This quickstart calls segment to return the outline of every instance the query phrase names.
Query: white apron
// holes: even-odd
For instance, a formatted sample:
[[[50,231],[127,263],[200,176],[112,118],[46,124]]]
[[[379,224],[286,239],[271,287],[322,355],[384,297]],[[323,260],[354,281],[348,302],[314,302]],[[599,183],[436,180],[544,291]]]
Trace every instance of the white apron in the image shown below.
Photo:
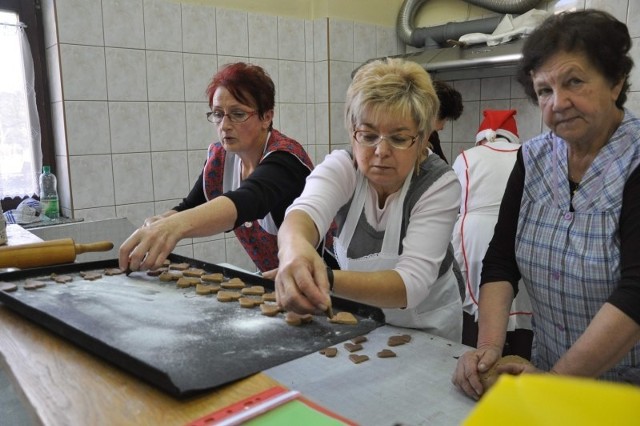
[[[404,201],[411,182],[411,173],[406,179],[397,198],[390,207],[380,253],[375,253],[356,259],[348,258],[347,251],[364,208],[366,198],[369,191],[368,180],[358,171],[355,192],[343,226],[338,237],[334,239],[334,245],[335,255],[342,270],[368,272],[394,269],[399,259],[398,248],[400,244],[402,218]],[[462,325],[461,302],[457,288],[457,281],[451,267],[447,272],[437,279],[428,297],[415,308],[411,309],[382,309],[388,324],[404,327],[418,328],[428,332],[457,342],[461,341]],[[447,286],[447,281],[454,283]]]

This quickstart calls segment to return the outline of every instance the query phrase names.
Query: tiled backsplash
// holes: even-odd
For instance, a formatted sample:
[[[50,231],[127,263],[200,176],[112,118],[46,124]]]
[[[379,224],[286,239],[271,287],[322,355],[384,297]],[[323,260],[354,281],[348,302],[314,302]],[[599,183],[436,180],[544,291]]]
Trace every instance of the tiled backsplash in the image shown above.
[[[168,0],[44,0],[46,42],[61,202],[65,214],[90,221],[126,216],[134,226],[140,226],[145,218],[172,208],[188,193],[204,163],[207,145],[215,138],[215,130],[204,118],[208,108],[205,96],[206,85],[220,65],[241,60],[259,64],[267,70],[276,84],[276,112],[273,126],[302,143],[317,164],[331,149],[343,147],[349,140],[342,121],[345,94],[354,69],[367,59],[404,53],[406,48],[397,38],[395,29],[357,22],[327,18],[307,20],[273,16]],[[450,163],[460,150],[472,145],[483,108],[516,108],[520,138],[527,139],[542,131],[539,110],[528,102],[512,77],[454,81],[454,85],[463,95],[465,110],[460,120],[448,124],[440,136]],[[229,258],[242,268],[254,268],[232,233],[215,237],[183,240],[176,253],[212,262],[226,262]],[[623,4],[628,5],[630,17],[639,2],[585,0],[588,6],[604,8],[624,20]],[[629,105],[639,105],[638,97],[631,93]],[[561,2],[542,2],[549,11]],[[635,47],[636,62],[640,64],[640,49]],[[631,28],[637,38],[640,33],[637,24]],[[640,85],[637,77],[633,87]]]

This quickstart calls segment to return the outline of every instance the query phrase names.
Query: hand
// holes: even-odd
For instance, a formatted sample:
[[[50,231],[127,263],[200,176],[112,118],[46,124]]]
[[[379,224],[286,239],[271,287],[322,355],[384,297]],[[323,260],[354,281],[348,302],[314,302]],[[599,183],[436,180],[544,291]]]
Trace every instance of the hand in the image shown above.
[[[142,227],[147,227],[156,222],[164,218],[165,217],[161,215],[157,215],[145,219],[144,223],[143,223]]]
[[[464,353],[459,359],[452,378],[452,383],[470,397],[476,400],[478,400],[486,390],[483,385],[480,379],[480,373],[486,373],[501,357],[502,349],[495,346],[486,346],[475,350]]]
[[[497,366],[496,371],[497,374],[508,374],[512,375],[529,374],[531,373],[534,374],[544,373],[544,371],[537,368],[531,364],[527,364],[520,362],[507,362]]]
[[[261,275],[263,278],[271,280],[274,281],[277,274],[278,270],[277,268],[271,270],[262,272]]]
[[[134,271],[160,268],[167,257],[173,250],[178,242],[181,238],[179,223],[169,218],[161,218],[151,223],[144,225],[135,231],[121,246],[119,252],[119,266],[123,271],[128,269]]]
[[[275,279],[276,298],[279,305],[286,310],[300,314],[317,313],[324,312],[330,304],[329,287],[325,263],[310,243],[301,240],[299,243],[290,245],[285,249],[281,249],[279,253],[280,264]]]

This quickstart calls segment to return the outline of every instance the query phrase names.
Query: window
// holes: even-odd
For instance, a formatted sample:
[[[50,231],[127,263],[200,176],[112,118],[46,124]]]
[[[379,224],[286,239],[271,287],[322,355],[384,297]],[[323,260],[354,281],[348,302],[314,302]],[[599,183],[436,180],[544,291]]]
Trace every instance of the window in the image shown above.
[[[48,90],[44,54],[44,41],[40,8],[40,0],[0,0],[0,55],[3,59],[0,68],[0,157],[0,194],[3,210],[14,208],[25,197],[36,195],[38,191],[37,180],[42,163],[55,166],[50,119]]]

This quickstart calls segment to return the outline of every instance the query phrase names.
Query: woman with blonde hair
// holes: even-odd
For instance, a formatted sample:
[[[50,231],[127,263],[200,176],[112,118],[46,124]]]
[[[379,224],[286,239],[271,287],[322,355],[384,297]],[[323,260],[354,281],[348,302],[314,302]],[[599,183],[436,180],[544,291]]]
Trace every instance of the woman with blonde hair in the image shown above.
[[[302,314],[323,311],[330,305],[330,294],[382,308],[388,324],[419,329],[459,342],[461,338],[462,322],[461,297],[458,280],[453,271],[454,257],[448,247],[459,204],[461,190],[456,175],[446,163],[428,149],[428,140],[438,113],[439,102],[428,73],[419,65],[399,59],[385,59],[368,63],[358,70],[347,92],[345,116],[345,125],[351,137],[351,149],[334,151],[310,174],[302,194],[288,210],[278,236],[280,265],[276,279],[277,301],[287,310]],[[334,247],[340,270],[334,271],[326,267],[316,250],[334,218],[337,225]]]

